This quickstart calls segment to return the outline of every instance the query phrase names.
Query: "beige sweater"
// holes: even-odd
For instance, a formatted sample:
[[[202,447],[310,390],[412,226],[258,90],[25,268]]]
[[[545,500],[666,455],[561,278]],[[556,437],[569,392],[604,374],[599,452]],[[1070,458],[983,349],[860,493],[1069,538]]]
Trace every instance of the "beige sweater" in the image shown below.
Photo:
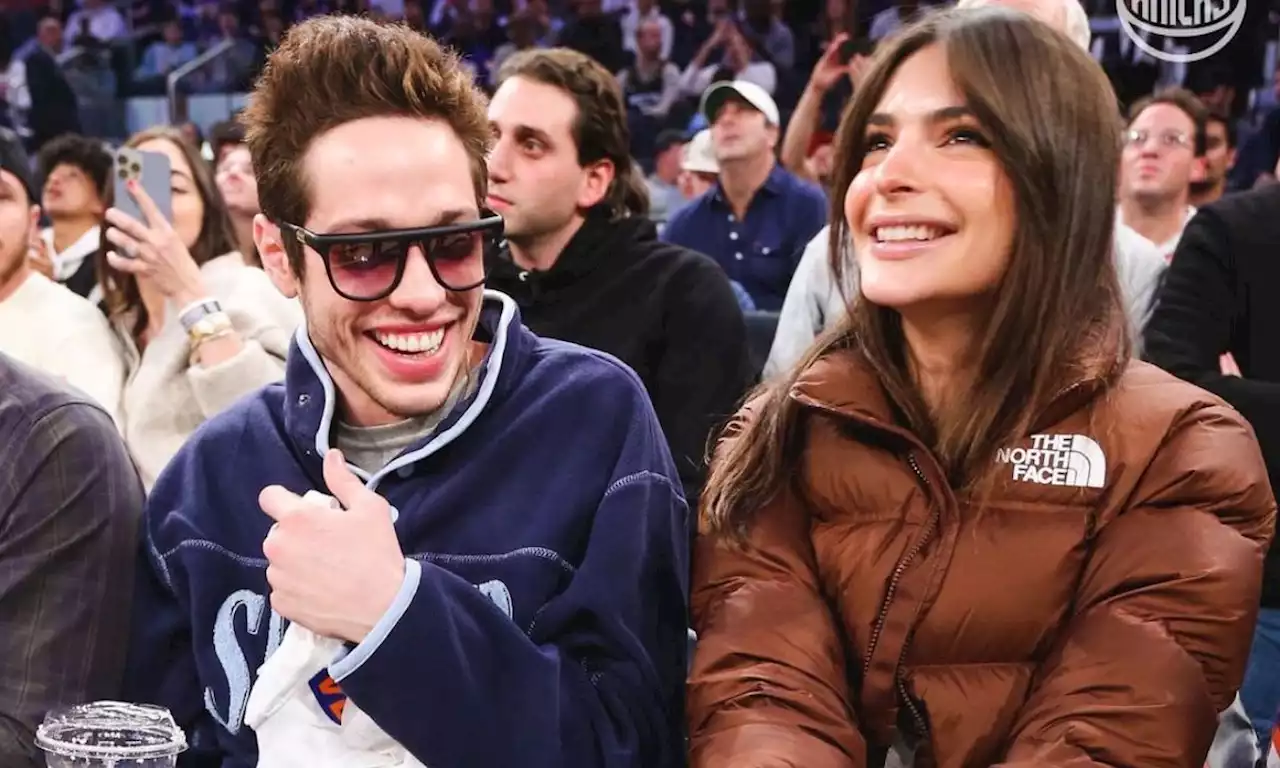
[[[124,423],[123,435],[149,491],[164,467],[198,426],[236,401],[263,386],[283,379],[287,352],[293,333],[304,318],[299,303],[280,294],[262,270],[247,266],[236,252],[206,262],[201,268],[209,295],[220,302],[244,342],[242,351],[211,369],[190,364],[188,339],[178,317],[181,307],[168,306],[164,326],[140,356],[129,332],[131,318],[120,318],[113,324],[124,348],[126,375],[121,411]]]
[[[38,273],[31,272],[10,296],[0,303],[0,351],[52,376],[87,394],[103,406],[117,423],[121,422],[118,411],[124,378],[124,370],[118,343],[102,313],[90,302]]]

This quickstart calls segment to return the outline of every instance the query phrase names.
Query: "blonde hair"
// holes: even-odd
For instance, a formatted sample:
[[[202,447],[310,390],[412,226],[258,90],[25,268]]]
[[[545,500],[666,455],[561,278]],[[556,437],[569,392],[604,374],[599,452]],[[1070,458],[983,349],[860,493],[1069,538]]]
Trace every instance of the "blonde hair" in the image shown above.
[[[1088,17],[1080,0],[958,0],[955,7],[959,9],[995,6],[1002,7],[1010,7],[1026,12],[1056,28],[1086,51],[1090,50],[1091,34]],[[1049,16],[1048,11],[1061,10],[1062,16]]]

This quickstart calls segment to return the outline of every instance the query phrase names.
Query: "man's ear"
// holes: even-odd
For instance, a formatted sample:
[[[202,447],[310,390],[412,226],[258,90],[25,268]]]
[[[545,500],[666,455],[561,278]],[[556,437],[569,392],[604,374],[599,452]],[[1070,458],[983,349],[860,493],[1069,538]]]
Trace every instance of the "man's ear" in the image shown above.
[[[586,174],[580,188],[579,197],[577,203],[578,208],[584,210],[591,208],[605,199],[616,176],[616,170],[612,160],[603,159],[585,168]]]
[[[256,214],[253,224],[253,237],[262,262],[263,268],[279,291],[288,298],[296,298],[300,292],[300,276],[295,274],[284,247],[281,230],[262,214]]]
[[[1191,183],[1196,183],[1204,181],[1207,177],[1207,160],[1202,156],[1193,159],[1190,177]]]

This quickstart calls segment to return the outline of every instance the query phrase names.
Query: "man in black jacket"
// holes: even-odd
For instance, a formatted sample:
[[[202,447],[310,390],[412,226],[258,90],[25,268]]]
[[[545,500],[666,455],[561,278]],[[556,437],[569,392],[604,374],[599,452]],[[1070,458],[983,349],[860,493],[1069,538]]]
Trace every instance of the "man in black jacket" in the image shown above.
[[[38,46],[25,59],[26,84],[32,101],[27,124],[31,131],[31,149],[38,149],[50,140],[65,133],[76,133],[80,131],[80,121],[78,101],[56,58],[63,46],[63,27],[57,18],[47,17],[40,21],[37,33]]]
[[[1280,321],[1280,262],[1274,250],[1280,241],[1280,185],[1273,185],[1226,197],[1199,210],[1185,228],[1156,299],[1156,307],[1144,333],[1144,353],[1147,359],[1173,374],[1221,396],[1249,420],[1260,442],[1273,488],[1280,487],[1280,347],[1276,347]],[[1241,697],[1263,745],[1269,743],[1271,727],[1280,704],[1280,548],[1273,544],[1266,557],[1262,602]],[[1223,372],[1238,367],[1239,375]],[[1234,366],[1222,363],[1234,357]]]
[[[707,256],[657,240],[655,225],[645,217],[644,185],[634,178],[623,99],[616,79],[598,63],[575,51],[556,49],[519,52],[503,65],[489,113],[496,141],[488,160],[489,205],[506,219],[507,247],[491,261],[488,286],[512,296],[520,305],[524,322],[537,334],[578,343],[615,355],[637,372],[649,393],[678,466],[691,508],[695,507],[705,474],[705,456],[710,433],[734,410],[754,378],[743,317],[724,271]]]

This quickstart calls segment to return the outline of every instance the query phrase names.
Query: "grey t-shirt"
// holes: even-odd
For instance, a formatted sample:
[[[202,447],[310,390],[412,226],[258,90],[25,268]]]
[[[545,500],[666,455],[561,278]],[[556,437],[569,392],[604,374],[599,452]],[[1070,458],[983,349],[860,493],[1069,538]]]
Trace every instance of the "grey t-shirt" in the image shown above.
[[[443,405],[432,413],[414,417],[390,424],[370,427],[357,427],[338,421],[335,433],[335,444],[347,461],[371,475],[381,469],[411,445],[431,434],[448,416],[461,400],[473,393],[478,376],[475,371],[469,371],[455,383]]]

